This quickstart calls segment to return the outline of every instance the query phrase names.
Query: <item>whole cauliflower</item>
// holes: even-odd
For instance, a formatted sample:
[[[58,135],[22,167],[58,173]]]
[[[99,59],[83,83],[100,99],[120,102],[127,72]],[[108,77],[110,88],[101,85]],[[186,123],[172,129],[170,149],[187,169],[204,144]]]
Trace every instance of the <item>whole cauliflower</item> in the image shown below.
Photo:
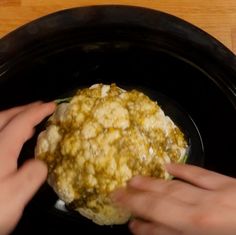
[[[44,161],[48,166],[49,172],[48,181],[60,198],[68,205],[96,223],[102,225],[121,224],[127,222],[130,217],[129,213],[113,205],[109,197],[110,193],[116,189],[125,186],[127,181],[136,175],[152,176],[169,180],[170,176],[164,169],[164,164],[171,162],[182,162],[185,156],[188,146],[183,134],[170,118],[166,116],[156,102],[152,101],[144,94],[135,90],[125,91],[114,84],[108,85],[97,84],[85,89],[79,90],[69,103],[63,103],[58,106],[55,112],[50,118],[47,128],[39,136],[35,151],[37,158]]]

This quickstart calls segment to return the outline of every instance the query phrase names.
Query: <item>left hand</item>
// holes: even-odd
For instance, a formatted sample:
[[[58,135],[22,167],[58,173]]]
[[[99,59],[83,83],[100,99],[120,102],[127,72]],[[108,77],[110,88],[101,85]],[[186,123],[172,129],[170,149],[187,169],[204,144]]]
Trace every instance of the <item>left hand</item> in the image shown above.
[[[147,177],[137,176],[130,180],[126,188],[120,189],[112,195],[113,201],[131,212],[135,218],[130,223],[130,229],[136,235],[215,235],[236,235],[236,179],[197,167],[189,165],[171,164],[167,166],[168,172],[179,179],[168,181]]]
[[[47,168],[44,163],[33,159],[26,162],[21,168],[17,169],[17,160],[23,144],[33,135],[34,127],[43,120],[43,119],[54,111],[55,107],[55,103],[48,103],[44,104],[40,102],[36,102],[34,103],[14,108],[0,112],[0,235],[5,235],[11,232],[19,220],[23,211],[25,206],[47,177]]]

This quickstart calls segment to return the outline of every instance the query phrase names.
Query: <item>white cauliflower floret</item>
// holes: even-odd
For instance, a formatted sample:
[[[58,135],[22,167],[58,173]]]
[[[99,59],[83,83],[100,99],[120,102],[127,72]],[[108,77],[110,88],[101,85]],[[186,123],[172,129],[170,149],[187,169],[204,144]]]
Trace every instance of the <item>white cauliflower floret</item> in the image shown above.
[[[57,147],[58,144],[61,139],[61,136],[59,132],[59,127],[55,125],[50,125],[46,130],[40,133],[38,140],[38,144],[36,150],[37,153],[39,154],[47,152],[53,153]]]
[[[122,106],[122,105],[115,101],[105,101],[101,103],[96,107],[96,110],[93,114],[98,123],[99,122],[105,128],[119,128],[126,129],[128,126],[129,128],[129,114],[127,109]]]
[[[99,224],[121,224],[127,222],[130,217],[129,212],[121,209],[112,204],[109,195],[116,189],[126,185],[127,181],[136,175],[152,176],[169,180],[170,176],[165,170],[164,163],[179,162],[186,156],[187,144],[183,134],[170,118],[166,116],[156,102],[152,101],[142,93],[134,90],[127,92],[118,87],[114,84],[108,85],[97,84],[87,89],[79,90],[69,103],[59,104],[54,114],[50,117],[48,126],[39,136],[35,152],[37,158],[45,161],[49,169],[48,181],[60,198],[71,208],[76,210],[81,214]]]

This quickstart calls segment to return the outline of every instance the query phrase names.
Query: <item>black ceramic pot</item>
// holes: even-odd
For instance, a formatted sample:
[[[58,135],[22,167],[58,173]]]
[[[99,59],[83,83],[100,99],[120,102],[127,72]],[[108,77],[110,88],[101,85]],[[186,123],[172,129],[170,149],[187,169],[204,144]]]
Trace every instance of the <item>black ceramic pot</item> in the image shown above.
[[[124,6],[94,6],[65,10],[39,19],[17,29],[0,40],[0,110],[13,106],[37,100],[51,100],[71,94],[75,89],[97,83],[115,83],[120,86],[128,89],[135,88],[147,93],[152,98],[158,101],[165,111],[181,128],[188,138],[191,148],[188,162],[228,175],[236,176],[236,152],[235,148],[236,140],[236,56],[214,38],[192,25],[182,20],[164,13],[148,9]],[[83,234],[82,230],[89,234],[129,234],[127,226],[100,227],[94,224],[77,214],[60,211],[54,207],[57,198],[53,191],[45,184],[28,206],[14,234],[61,234],[64,229],[69,234]],[[32,154],[35,143],[35,138],[25,144],[19,160],[20,164]]]

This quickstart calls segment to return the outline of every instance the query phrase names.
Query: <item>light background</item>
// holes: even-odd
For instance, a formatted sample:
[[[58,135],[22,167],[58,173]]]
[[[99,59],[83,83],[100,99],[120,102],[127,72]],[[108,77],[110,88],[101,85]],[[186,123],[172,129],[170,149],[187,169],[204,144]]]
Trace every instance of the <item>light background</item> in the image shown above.
[[[147,7],[160,10],[174,15],[184,19],[198,26],[215,37],[236,53],[236,0],[0,0],[0,37],[1,37],[18,27],[32,20],[55,11],[72,7],[103,4],[117,4],[134,5]]]

